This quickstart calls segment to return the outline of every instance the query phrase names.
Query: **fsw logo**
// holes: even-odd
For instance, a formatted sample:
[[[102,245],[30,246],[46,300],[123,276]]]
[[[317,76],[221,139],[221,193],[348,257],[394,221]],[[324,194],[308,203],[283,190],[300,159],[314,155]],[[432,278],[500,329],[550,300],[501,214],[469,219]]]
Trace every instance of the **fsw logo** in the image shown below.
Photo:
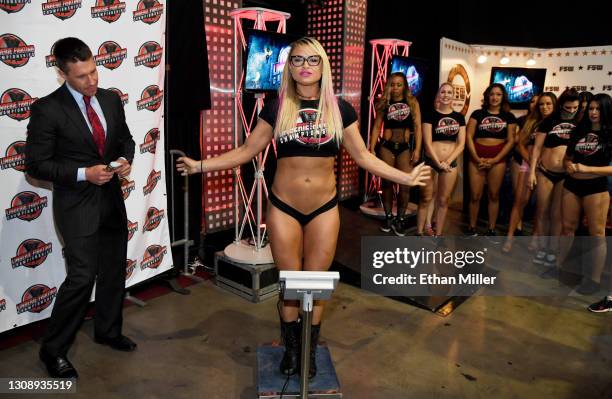
[[[7,221],[16,218],[28,222],[36,219],[40,216],[43,210],[47,205],[48,200],[47,197],[40,197],[37,193],[30,191],[24,191],[14,196],[11,202],[11,207],[5,210],[6,217]]]
[[[165,213],[164,209],[160,210],[154,207],[150,207],[147,212],[145,221],[143,225],[143,233],[148,231],[152,231],[160,225],[162,219],[164,218]]]
[[[152,170],[149,175],[147,179],[147,183],[143,188],[143,193],[145,196],[151,193],[155,188],[159,180],[161,180],[161,171],[158,171]]]
[[[12,13],[16,13],[22,10],[25,6],[27,4],[31,3],[31,0],[0,0],[0,9],[8,13],[8,14]]]
[[[128,232],[128,241],[130,241],[138,229],[138,222],[132,222],[128,220],[127,224]]]
[[[122,14],[126,9],[126,3],[119,0],[96,0],[96,5],[91,8],[91,12],[92,18],[99,18],[108,23],[112,23],[118,20]]]
[[[131,181],[126,178],[120,178],[120,183],[124,201],[125,199],[126,201],[130,194],[135,188],[135,182]]]
[[[0,158],[0,168],[3,170],[10,168],[14,169],[21,172],[25,171],[25,151],[26,141],[15,141],[8,146],[6,151],[5,156]]]
[[[150,111],[156,111],[160,107],[163,97],[163,91],[159,89],[158,85],[150,85],[145,88],[141,94],[141,99],[137,101],[137,110],[141,110],[146,109]]]
[[[155,245],[151,245],[146,248],[140,266],[141,270],[144,270],[148,268],[154,269],[158,267],[161,263],[164,257],[167,252],[166,246]]]
[[[117,68],[122,64],[123,60],[127,58],[127,49],[122,48],[119,44],[113,41],[106,41],[99,46],[98,53],[94,58],[96,65],[105,67],[110,70],[113,70]]]
[[[81,6],[82,0],[48,0],[42,4],[42,9],[43,15],[53,15],[59,19],[64,20],[71,18]]]
[[[39,98],[32,98],[26,91],[16,88],[9,88],[0,97],[0,117],[5,115],[14,120],[21,121],[30,118],[30,111],[31,105]]]
[[[141,21],[147,24],[152,24],[158,21],[163,13],[164,6],[159,1],[155,0],[139,0],[136,11],[133,12],[133,21]]]
[[[132,275],[136,265],[136,260],[128,259],[126,261],[126,280],[128,280]]]
[[[55,287],[51,288],[43,284],[35,284],[26,289],[21,298],[21,303],[16,305],[17,313],[20,314],[26,312],[39,313],[50,306],[57,293],[57,288]]]
[[[35,53],[35,46],[26,44],[22,39],[15,35],[6,33],[0,36],[0,61],[9,66],[16,68],[26,65],[31,57],[34,57]]]
[[[163,49],[160,44],[154,41],[149,41],[141,45],[138,52],[138,56],[134,57],[135,66],[143,65],[147,67],[152,68],[156,67],[160,65],[163,54]]]
[[[112,87],[107,90],[110,90],[118,94],[121,100],[123,106],[125,106],[129,101],[128,94],[126,93],[124,94],[120,89],[113,87]]]
[[[147,132],[144,138],[144,142],[140,146],[140,153],[143,154],[147,152],[155,154],[156,149],[156,145],[160,137],[159,129],[153,128]]]
[[[26,239],[18,246],[15,257],[11,258],[11,264],[13,269],[23,266],[29,268],[35,268],[41,265],[52,251],[52,243],[44,243],[43,241],[36,239]]]

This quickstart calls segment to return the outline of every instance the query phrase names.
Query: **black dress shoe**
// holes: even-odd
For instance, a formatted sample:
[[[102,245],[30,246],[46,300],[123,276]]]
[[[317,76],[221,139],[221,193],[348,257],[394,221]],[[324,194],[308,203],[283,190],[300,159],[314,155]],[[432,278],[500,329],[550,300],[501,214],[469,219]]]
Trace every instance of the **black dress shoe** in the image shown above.
[[[95,342],[99,344],[106,345],[110,346],[113,349],[120,351],[130,352],[135,350],[137,348],[137,344],[127,337],[123,335],[112,338],[105,338],[95,337]]]
[[[45,365],[47,369],[49,376],[55,378],[70,378],[74,379],[78,378],[78,374],[76,370],[72,364],[68,360],[65,356],[52,356],[48,354],[43,350],[39,351],[39,356],[41,360]]]

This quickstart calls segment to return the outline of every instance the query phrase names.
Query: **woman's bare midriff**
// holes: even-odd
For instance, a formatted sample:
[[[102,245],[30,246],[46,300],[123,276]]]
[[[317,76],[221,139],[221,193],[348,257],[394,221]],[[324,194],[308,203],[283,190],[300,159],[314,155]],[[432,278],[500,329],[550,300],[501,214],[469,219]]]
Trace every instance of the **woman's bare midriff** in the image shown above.
[[[333,198],[336,194],[336,179],[334,171],[334,157],[288,157],[279,159],[272,187],[274,194],[281,200],[302,213],[309,214]]]
[[[556,146],[558,147],[550,148],[544,147],[540,158],[542,167],[549,171],[561,173],[565,172],[563,161],[567,146]]]
[[[397,142],[409,142],[411,132],[410,129],[401,129],[385,129],[383,133],[383,139],[388,141]]]
[[[455,149],[456,143],[448,141],[436,141],[432,143],[432,150],[436,155],[439,161],[446,161]]]

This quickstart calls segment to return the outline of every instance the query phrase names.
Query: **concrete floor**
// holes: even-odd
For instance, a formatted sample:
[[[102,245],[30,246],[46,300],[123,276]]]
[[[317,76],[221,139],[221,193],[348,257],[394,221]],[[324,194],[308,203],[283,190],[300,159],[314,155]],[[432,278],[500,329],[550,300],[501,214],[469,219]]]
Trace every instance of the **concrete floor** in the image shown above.
[[[584,308],[595,298],[581,297],[551,298],[471,297],[446,318],[388,298],[369,295],[357,288],[341,283],[328,307],[322,330],[322,339],[329,344],[345,399],[454,398],[581,398],[612,398],[612,314],[590,314]],[[92,342],[92,321],[86,321],[68,355],[80,374],[77,394],[62,396],[72,398],[161,398],[256,399],[256,346],[279,338],[275,298],[255,305],[208,282],[191,286],[191,296],[169,294],[153,299],[143,308],[132,306],[125,309],[124,333],[139,343],[135,353],[120,353]],[[28,342],[0,352],[0,376],[45,377],[45,372],[37,359],[38,343]]]

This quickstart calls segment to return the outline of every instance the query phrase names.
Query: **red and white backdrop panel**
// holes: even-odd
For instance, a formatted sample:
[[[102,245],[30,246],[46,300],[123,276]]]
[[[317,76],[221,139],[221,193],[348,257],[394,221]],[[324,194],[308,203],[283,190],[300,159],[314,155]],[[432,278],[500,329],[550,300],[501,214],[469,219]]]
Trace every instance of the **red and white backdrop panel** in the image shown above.
[[[0,0],[0,121],[0,202],[5,210],[0,223],[0,332],[48,317],[58,289],[65,276],[65,267],[60,242],[55,230],[52,214],[52,194],[49,184],[26,178],[24,171],[24,150],[31,103],[57,89],[62,82],[58,77],[51,52],[52,44],[61,37],[77,36],[91,47],[98,67],[100,87],[115,89],[123,100],[128,125],[136,143],[136,151],[131,175],[121,182],[128,214],[130,238],[126,263],[126,286],[131,286],[171,268],[172,260],[168,229],[163,137],[164,38],[166,1],[152,0],[129,1],[113,0],[51,0],[43,1],[17,0]]]

